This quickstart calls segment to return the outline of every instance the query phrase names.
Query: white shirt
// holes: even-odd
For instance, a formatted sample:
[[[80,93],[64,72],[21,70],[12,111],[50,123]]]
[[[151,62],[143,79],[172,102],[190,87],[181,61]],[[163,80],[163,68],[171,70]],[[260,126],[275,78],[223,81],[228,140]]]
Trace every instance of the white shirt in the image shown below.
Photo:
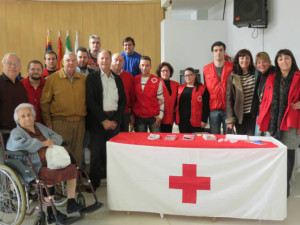
[[[114,75],[111,73],[110,77],[108,78],[106,73],[104,73],[101,69],[101,75],[100,73],[102,83],[103,91],[103,110],[106,111],[116,111],[118,108],[118,102],[119,98],[118,93],[118,88],[117,88]]]

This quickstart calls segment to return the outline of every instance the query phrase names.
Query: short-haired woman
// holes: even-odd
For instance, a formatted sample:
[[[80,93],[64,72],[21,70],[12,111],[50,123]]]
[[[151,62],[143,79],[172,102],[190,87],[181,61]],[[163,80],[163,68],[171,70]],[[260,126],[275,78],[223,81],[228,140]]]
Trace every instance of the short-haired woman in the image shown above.
[[[83,207],[75,202],[76,179],[77,175],[77,170],[75,165],[71,164],[66,168],[58,170],[52,170],[47,168],[46,153],[47,148],[56,145],[61,145],[63,141],[61,136],[45,126],[39,123],[35,123],[35,113],[33,105],[26,103],[22,103],[15,108],[14,115],[14,119],[17,125],[17,127],[12,130],[7,143],[7,149],[11,151],[27,150],[32,161],[40,177],[47,186],[52,197],[52,200],[55,192],[54,188],[54,184],[64,181],[67,181],[68,198],[67,209],[67,214],[80,211]],[[51,206],[47,206],[47,218],[48,224],[52,223],[56,221]],[[67,218],[67,216],[57,210],[57,217],[59,221]],[[18,157],[25,165],[29,165],[29,164],[25,156]],[[45,201],[50,201],[47,197],[46,191],[44,193]]]

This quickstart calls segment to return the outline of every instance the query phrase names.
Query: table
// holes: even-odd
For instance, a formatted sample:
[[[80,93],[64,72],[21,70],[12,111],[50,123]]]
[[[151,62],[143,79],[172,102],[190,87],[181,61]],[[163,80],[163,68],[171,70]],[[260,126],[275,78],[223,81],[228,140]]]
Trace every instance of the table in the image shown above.
[[[262,145],[241,141],[236,143],[211,141],[207,141],[197,135],[193,141],[182,140],[182,134],[176,134],[179,138],[174,141],[163,140],[166,134],[161,134],[161,140],[147,140],[149,133],[121,133],[107,142],[107,185],[108,207],[112,210],[149,212],[167,214],[192,216],[225,217],[248,219],[275,220],[285,220],[287,213],[286,183],[287,177],[287,147],[271,137],[248,137],[252,140],[262,140]],[[217,136],[219,140],[224,136]]]

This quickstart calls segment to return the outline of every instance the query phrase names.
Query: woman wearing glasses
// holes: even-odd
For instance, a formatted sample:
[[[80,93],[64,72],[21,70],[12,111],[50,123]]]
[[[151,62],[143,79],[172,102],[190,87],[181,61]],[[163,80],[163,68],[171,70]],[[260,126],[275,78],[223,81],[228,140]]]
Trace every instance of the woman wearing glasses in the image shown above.
[[[163,84],[164,106],[164,116],[161,122],[161,132],[166,133],[171,133],[174,121],[174,111],[176,102],[177,94],[179,83],[174,81],[170,80],[173,74],[173,68],[169,63],[165,62],[164,62],[160,64],[159,65],[156,71],[157,76],[159,77],[163,80]]]
[[[201,84],[198,80],[194,69],[189,67],[189,68],[185,69],[184,76],[186,83],[179,86],[178,89],[177,101],[176,120],[176,124],[178,124],[180,133],[188,133],[199,132],[203,131],[206,125],[209,114],[209,94],[205,85]]]

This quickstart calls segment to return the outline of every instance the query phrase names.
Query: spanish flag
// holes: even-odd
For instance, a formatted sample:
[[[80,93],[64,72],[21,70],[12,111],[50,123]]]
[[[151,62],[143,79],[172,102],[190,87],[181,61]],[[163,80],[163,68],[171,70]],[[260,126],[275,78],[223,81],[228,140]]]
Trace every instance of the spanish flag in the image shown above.
[[[50,33],[48,29],[47,33],[46,46],[46,47],[45,51],[52,50],[51,42],[50,37]]]
[[[62,69],[62,64],[63,52],[61,39],[60,34],[60,29],[58,32],[58,71],[61,67]]]

